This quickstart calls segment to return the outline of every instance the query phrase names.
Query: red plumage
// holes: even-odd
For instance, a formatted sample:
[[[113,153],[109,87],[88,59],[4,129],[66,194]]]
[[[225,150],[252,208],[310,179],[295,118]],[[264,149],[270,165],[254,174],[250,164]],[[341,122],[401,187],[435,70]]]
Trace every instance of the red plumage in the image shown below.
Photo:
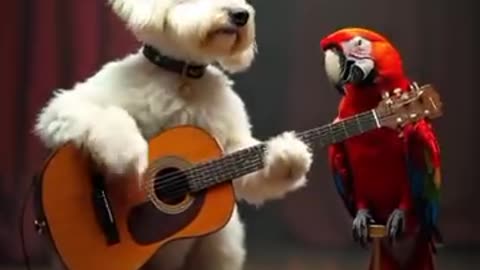
[[[354,228],[361,228],[361,215],[358,219],[358,210],[365,209],[376,223],[388,224],[390,218],[403,218],[392,214],[398,209],[404,212],[403,220],[398,221],[399,225],[406,224],[398,243],[405,245],[400,253],[386,240],[382,246],[382,270],[406,269],[411,270],[434,270],[431,236],[436,227],[438,212],[438,204],[440,153],[437,140],[431,125],[427,121],[423,120],[405,127],[402,132],[388,128],[381,128],[346,140],[329,148],[329,159],[337,188],[351,215],[355,218]],[[370,30],[355,28],[348,28],[337,31],[322,40],[321,45],[324,50],[335,47],[345,52],[349,41],[358,36],[369,42],[370,56],[374,63],[375,73],[370,82],[362,83],[346,82],[343,86],[345,93],[339,104],[337,120],[375,108],[381,100],[382,92],[399,88],[407,91],[411,81],[405,76],[400,55],[391,43],[381,35]],[[416,241],[408,247],[410,240]]]

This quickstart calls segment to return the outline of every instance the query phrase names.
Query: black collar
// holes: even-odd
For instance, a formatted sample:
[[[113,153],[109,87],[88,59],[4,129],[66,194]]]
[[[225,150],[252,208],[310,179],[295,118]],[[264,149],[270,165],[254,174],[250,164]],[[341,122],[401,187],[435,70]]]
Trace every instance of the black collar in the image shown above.
[[[206,69],[206,65],[198,65],[190,64],[184,61],[174,59],[170,57],[163,55],[156,49],[149,45],[144,45],[143,50],[142,50],[145,57],[149,60],[154,64],[169,71],[174,72],[186,77],[196,79],[201,78],[204,74]]]

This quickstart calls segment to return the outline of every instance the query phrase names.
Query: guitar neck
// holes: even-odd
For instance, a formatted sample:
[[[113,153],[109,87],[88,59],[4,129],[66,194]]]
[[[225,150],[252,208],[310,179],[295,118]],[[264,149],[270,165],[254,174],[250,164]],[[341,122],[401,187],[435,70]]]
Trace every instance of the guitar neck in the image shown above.
[[[265,142],[225,156],[199,165],[189,170],[188,173],[190,181],[189,184],[191,191],[196,192],[210,187],[245,175],[254,172],[263,168],[263,163],[266,146]],[[323,146],[330,145],[361,134],[380,127],[381,126],[375,110],[371,110],[342,120],[335,123],[329,124],[308,130],[297,134],[297,137],[310,146],[318,145]]]
[[[380,127],[380,122],[374,109],[369,111],[364,112],[342,120],[335,123],[325,125],[299,133],[297,136],[304,142],[309,145],[319,144],[321,147],[325,146],[343,141],[347,139]]]

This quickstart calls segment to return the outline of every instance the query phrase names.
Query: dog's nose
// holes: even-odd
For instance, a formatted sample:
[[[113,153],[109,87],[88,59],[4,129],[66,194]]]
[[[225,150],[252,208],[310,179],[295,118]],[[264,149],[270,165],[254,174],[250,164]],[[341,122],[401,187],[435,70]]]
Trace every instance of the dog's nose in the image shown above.
[[[232,23],[235,25],[240,27],[245,25],[248,21],[249,17],[249,13],[246,9],[240,8],[232,8],[234,9],[229,9],[229,15],[231,23]]]

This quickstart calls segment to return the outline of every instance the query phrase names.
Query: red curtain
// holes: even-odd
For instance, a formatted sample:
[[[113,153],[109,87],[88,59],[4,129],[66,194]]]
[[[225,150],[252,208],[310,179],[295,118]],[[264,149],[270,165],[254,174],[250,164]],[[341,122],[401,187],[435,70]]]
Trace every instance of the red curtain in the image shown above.
[[[120,21],[106,6],[106,1],[90,0],[76,1],[54,0],[19,0],[5,2],[6,8],[2,8],[2,17],[6,20],[1,24],[0,70],[2,86],[0,93],[0,117],[3,130],[0,134],[0,221],[0,255],[0,263],[5,263],[22,260],[20,250],[20,240],[18,236],[19,222],[20,205],[32,176],[41,168],[43,160],[47,153],[38,140],[31,132],[38,112],[51,95],[54,89],[72,87],[74,82],[85,79],[92,74],[107,61],[123,55],[136,47],[136,43]],[[33,218],[33,211],[29,208],[26,227],[28,248],[34,254],[45,255],[38,250],[43,249],[38,238],[34,238],[34,231],[31,225]]]

